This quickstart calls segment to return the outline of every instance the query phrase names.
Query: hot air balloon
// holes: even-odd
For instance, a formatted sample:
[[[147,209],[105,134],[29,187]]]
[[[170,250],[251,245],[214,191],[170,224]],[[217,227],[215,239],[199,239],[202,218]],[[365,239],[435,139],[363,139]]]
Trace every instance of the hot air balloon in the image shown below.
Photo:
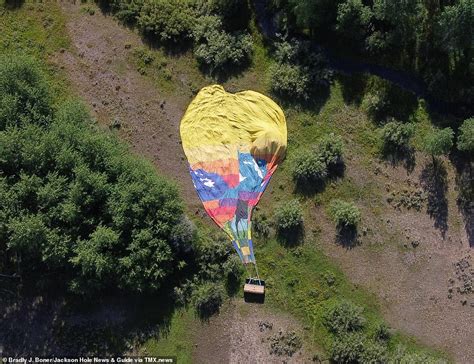
[[[189,106],[181,121],[180,130],[182,145],[189,163],[189,169],[194,186],[208,214],[220,228],[225,231],[246,268],[253,263],[256,278],[249,275],[243,291],[264,294],[264,281],[260,279],[254,254],[251,233],[251,217],[253,209],[259,201],[271,177],[284,157],[287,144],[287,133],[285,117],[280,107],[268,97],[253,91],[244,91],[233,94],[226,92],[220,84],[202,88]]]

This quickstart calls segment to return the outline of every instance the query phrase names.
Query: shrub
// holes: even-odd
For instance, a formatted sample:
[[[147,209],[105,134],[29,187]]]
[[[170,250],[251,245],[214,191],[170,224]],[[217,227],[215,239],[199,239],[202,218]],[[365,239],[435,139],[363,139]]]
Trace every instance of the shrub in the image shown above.
[[[309,99],[309,93],[308,89],[310,84],[308,76],[300,66],[284,63],[282,64],[278,64],[272,65],[269,69],[270,87],[272,92],[284,97],[294,97],[298,99],[306,100]]]
[[[411,124],[406,124],[399,122],[393,121],[386,124],[385,125],[382,130],[382,135],[384,146],[384,148],[391,150],[401,150],[405,148],[409,145],[410,140],[414,133],[414,126]]]
[[[364,336],[358,333],[353,333],[349,334],[346,334],[336,337],[333,342],[330,350],[330,354],[331,360],[337,363],[362,363],[361,359],[364,349],[365,340]]]
[[[336,199],[331,202],[330,207],[330,214],[332,218],[338,227],[356,227],[361,218],[361,215],[359,210],[354,204],[340,200]]]
[[[303,223],[302,209],[300,203],[296,199],[281,205],[277,209],[275,215],[275,220],[277,228],[280,232],[288,232],[292,231],[297,230],[302,227]]]
[[[447,361],[440,359],[435,358],[430,355],[426,353],[414,352],[409,352],[404,346],[400,345],[396,349],[394,354],[393,354],[390,361],[391,363],[412,364],[410,363],[417,364],[447,364]]]
[[[459,134],[457,142],[457,146],[459,150],[470,153],[474,153],[474,118],[471,118],[464,121],[462,125],[459,129]]]
[[[425,137],[423,146],[425,151],[432,155],[433,157],[443,155],[449,153],[449,152],[453,145],[453,141],[454,133],[452,129],[448,127],[440,130],[434,131],[429,134]]]
[[[269,68],[269,78],[271,90],[275,93],[283,97],[294,98],[305,101],[309,100],[314,94],[322,89],[327,89],[332,79],[332,71],[329,70],[327,61],[323,54],[312,49],[309,42],[302,42],[295,40],[288,41],[284,40],[276,44],[275,55],[276,63]]]
[[[210,316],[218,311],[223,302],[224,294],[224,290],[222,286],[218,284],[212,283],[204,283],[195,290],[193,294],[193,301],[195,309],[198,315],[202,318],[206,318]]]
[[[197,14],[193,8],[191,1],[185,0],[178,0],[174,1],[164,0],[145,0],[138,16],[138,26],[146,33],[155,35],[159,41],[177,43],[186,39],[190,38]]]
[[[342,162],[343,158],[344,143],[342,137],[334,135],[334,133],[331,133],[321,138],[316,148],[319,159],[323,161],[325,165],[329,167],[334,166]]]
[[[361,330],[364,326],[366,321],[362,314],[364,309],[347,301],[338,302],[328,309],[323,318],[324,320],[324,324],[329,331],[336,334],[339,334]]]
[[[376,92],[370,92],[365,95],[362,101],[362,107],[366,112],[371,119],[375,120],[379,120],[386,112],[388,105],[388,101],[385,92],[378,91]]]
[[[113,11],[118,19],[126,23],[131,24],[135,23],[140,15],[140,11],[144,4],[145,0],[126,0],[128,1],[120,0],[111,0],[110,5],[111,11]]]
[[[267,339],[270,341],[270,354],[280,356],[285,356],[290,357],[298,351],[302,346],[302,341],[300,337],[296,333],[292,331],[291,332],[283,333],[280,331],[279,333],[271,336]]]
[[[250,59],[253,49],[252,37],[248,34],[240,33],[229,33],[223,30],[222,20],[217,16],[210,15],[206,16],[201,16],[197,21],[193,30],[192,35],[196,45],[195,46],[194,52],[199,62],[207,67],[212,71],[216,70],[221,71],[227,66],[231,65],[236,66],[242,64]]]
[[[232,34],[214,29],[205,35],[205,41],[197,45],[194,50],[194,53],[199,62],[209,67],[211,71],[218,70],[222,70],[227,66],[231,65],[235,66],[240,65],[249,60],[253,50],[253,45],[251,36],[248,34]]]
[[[292,175],[295,181],[301,183],[316,182],[320,182],[324,180],[327,176],[327,167],[320,156],[313,151],[304,150],[298,153],[294,159],[292,165]]]
[[[32,123],[44,125],[50,122],[52,114],[52,110],[50,105],[51,99],[46,80],[38,65],[33,59],[26,57],[14,55],[0,57],[0,131],[3,130],[8,126],[12,126]]]
[[[239,0],[212,0],[213,4],[213,10],[223,18],[226,30],[230,31],[241,30],[246,28],[251,17],[251,13],[248,2]]]

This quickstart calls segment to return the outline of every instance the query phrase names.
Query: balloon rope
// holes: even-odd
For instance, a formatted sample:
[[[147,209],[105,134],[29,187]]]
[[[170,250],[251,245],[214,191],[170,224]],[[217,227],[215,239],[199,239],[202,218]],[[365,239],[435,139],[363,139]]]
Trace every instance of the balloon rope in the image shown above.
[[[247,274],[249,278],[250,280],[251,278],[251,276],[249,271],[247,267],[247,264],[244,264],[244,266],[247,272]]]
[[[259,284],[261,284],[261,282],[259,276],[258,270],[256,262],[254,262],[254,266],[256,271],[258,282],[259,280]]]

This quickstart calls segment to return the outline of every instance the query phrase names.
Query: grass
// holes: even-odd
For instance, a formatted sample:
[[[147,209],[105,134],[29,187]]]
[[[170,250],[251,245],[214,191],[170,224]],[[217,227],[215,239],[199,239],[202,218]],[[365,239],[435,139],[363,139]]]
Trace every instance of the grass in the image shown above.
[[[140,350],[142,355],[161,356],[175,356],[178,363],[183,364],[192,363],[192,356],[194,337],[194,327],[198,324],[194,314],[191,309],[186,310],[182,309],[182,310],[175,311],[171,320],[170,331],[162,335],[162,338],[153,338],[146,341]]]
[[[53,92],[53,98],[56,105],[71,96],[69,83],[65,74],[55,61],[57,53],[70,47],[70,41],[67,35],[64,16],[57,2],[33,3],[27,3],[18,9],[10,10],[4,10],[3,1],[0,1],[0,53],[10,54],[13,58],[17,54],[29,55],[42,61],[44,71]]]

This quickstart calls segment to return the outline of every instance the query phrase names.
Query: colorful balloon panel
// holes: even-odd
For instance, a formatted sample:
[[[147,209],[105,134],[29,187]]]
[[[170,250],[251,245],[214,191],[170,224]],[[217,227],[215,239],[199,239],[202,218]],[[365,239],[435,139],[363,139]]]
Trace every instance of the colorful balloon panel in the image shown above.
[[[280,107],[268,97],[253,91],[245,91],[234,94],[226,92],[222,86],[212,85],[202,89],[191,103],[181,121],[180,130],[183,148],[189,163],[190,172],[194,186],[208,214],[229,236],[243,263],[255,263],[251,234],[251,216],[253,208],[258,202],[278,164],[284,157],[287,145],[287,133],[285,117]]]

